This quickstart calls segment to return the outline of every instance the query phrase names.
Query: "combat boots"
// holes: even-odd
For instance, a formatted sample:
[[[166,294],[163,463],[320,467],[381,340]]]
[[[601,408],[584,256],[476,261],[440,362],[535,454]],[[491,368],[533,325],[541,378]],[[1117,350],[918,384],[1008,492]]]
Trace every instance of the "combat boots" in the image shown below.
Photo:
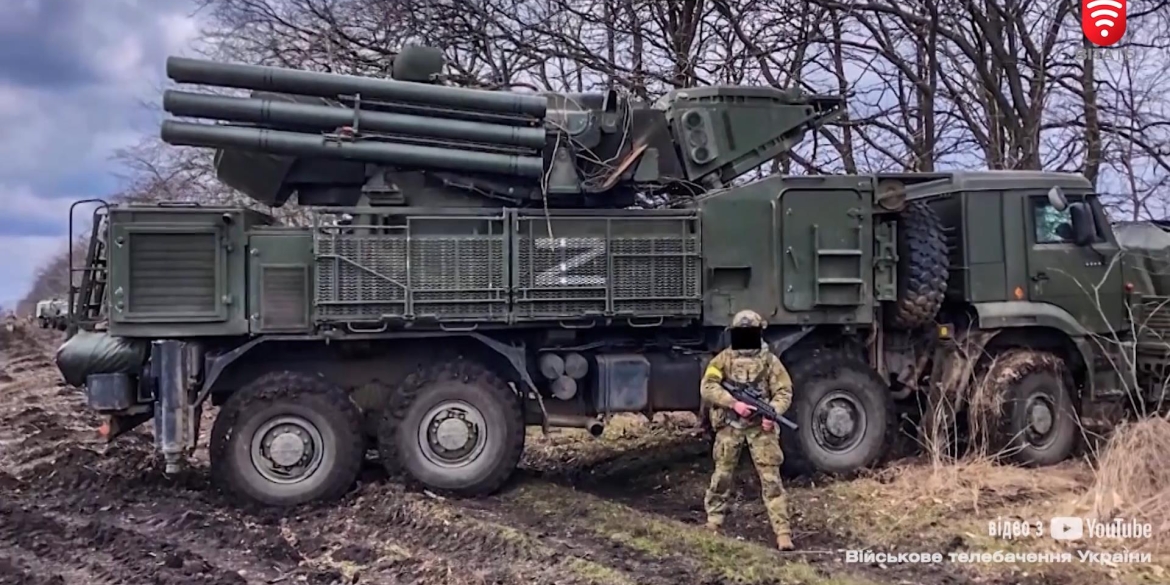
[[[791,551],[795,549],[795,547],[789,535],[785,534],[784,535],[780,535],[776,537],[777,548],[781,551]]]

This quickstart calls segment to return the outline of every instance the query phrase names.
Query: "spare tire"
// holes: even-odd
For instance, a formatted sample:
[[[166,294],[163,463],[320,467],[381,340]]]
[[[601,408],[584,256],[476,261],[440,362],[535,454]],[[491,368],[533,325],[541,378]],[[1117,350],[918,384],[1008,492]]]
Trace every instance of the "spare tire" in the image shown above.
[[[892,308],[892,325],[902,329],[916,329],[929,324],[933,321],[943,301],[947,286],[949,259],[942,223],[937,214],[925,202],[912,202],[907,205],[898,218],[898,296]]]

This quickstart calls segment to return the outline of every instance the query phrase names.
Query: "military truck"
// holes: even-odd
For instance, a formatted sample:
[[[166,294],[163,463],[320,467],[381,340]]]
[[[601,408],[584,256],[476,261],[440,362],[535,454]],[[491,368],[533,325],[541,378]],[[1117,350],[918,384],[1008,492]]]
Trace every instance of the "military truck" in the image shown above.
[[[1001,363],[982,356],[1007,355],[1018,366],[997,391],[1007,396],[996,430],[1023,464],[1048,464],[1069,456],[1076,437],[1075,414],[1087,401],[1123,397],[1123,377],[1106,365],[1118,346],[1095,343],[1096,335],[1127,329],[1126,298],[1159,290],[1135,265],[1116,263],[1120,247],[1088,182],[1078,175],[1020,172],[847,176],[747,176],[844,111],[843,99],[760,87],[704,87],[674,90],[650,105],[611,92],[568,94],[475,89],[444,84],[441,53],[412,47],[395,58],[390,80],[170,57],[167,72],[177,82],[251,91],[246,97],[168,90],[163,107],[175,116],[218,120],[217,125],[167,119],[160,134],[169,144],[214,149],[218,179],[263,205],[229,208],[180,203],[102,205],[94,212],[94,236],[70,303],[72,337],[58,350],[57,364],[68,382],[85,387],[90,407],[106,415],[109,439],[150,419],[168,471],[176,470],[195,443],[202,406],[219,405],[209,445],[213,481],[246,499],[275,506],[336,498],[352,486],[368,447],[395,473],[432,490],[471,497],[497,491],[519,463],[527,426],[586,428],[598,436],[611,413],[702,412],[698,383],[706,361],[722,347],[729,318],[747,307],[767,318],[766,342],[787,364],[796,386],[790,416],[799,427],[782,438],[788,459],[798,468],[843,474],[874,464],[890,450],[900,406],[962,393],[971,371]],[[1065,275],[1098,283],[1096,303],[1086,303]],[[276,219],[293,195],[309,226]]]
[[[69,311],[65,301],[58,298],[39,300],[35,307],[35,317],[40,328],[45,329],[51,328],[63,331],[67,328]]]

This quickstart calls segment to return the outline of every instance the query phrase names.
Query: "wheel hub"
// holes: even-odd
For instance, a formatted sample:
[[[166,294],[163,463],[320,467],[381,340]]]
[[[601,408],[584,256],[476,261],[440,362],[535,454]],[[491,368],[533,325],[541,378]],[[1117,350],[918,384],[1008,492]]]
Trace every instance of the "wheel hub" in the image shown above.
[[[267,479],[277,483],[294,483],[308,479],[319,467],[323,457],[323,441],[320,433],[312,422],[298,416],[281,416],[269,421],[260,427],[253,436],[251,448],[252,463],[259,473]]]
[[[828,394],[815,404],[812,415],[812,430],[815,439],[820,446],[833,452],[845,452],[856,446],[861,440],[865,433],[867,422],[864,409],[856,397],[847,391],[839,390]]]
[[[311,445],[307,444],[304,437],[299,433],[290,430],[279,434],[268,442],[270,459],[277,465],[286,467],[291,466],[300,461],[311,448]]]
[[[851,409],[839,404],[834,404],[827,409],[825,425],[829,433],[838,438],[846,438],[852,433],[856,425],[856,421]]]
[[[435,437],[438,447],[447,451],[455,451],[466,448],[473,436],[474,430],[465,420],[453,416],[435,424]]]
[[[482,451],[486,442],[486,424],[483,416],[477,408],[463,401],[449,401],[435,406],[423,417],[419,440],[425,456],[434,463],[444,466],[459,466],[464,465],[475,459]]]
[[[1029,428],[1038,435],[1042,436],[1046,435],[1052,430],[1053,424],[1053,412],[1047,401],[1041,398],[1034,398],[1031,402],[1027,411]]]

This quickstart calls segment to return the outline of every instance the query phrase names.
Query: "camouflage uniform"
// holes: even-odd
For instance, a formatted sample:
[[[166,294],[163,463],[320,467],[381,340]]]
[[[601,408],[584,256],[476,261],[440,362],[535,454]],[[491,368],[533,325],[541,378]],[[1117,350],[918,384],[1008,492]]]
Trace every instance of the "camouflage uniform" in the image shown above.
[[[779,542],[791,542],[786,497],[779,470],[784,458],[778,439],[778,428],[764,432],[759,416],[746,421],[732,410],[736,401],[719,383],[725,377],[736,383],[754,383],[769,397],[769,402],[778,413],[784,413],[792,401],[792,385],[789,375],[777,356],[764,343],[756,350],[725,349],[710,361],[703,378],[701,391],[704,402],[710,405],[710,423],[715,432],[713,455],[715,467],[705,499],[708,527],[717,528],[722,525],[728,506],[734,473],[745,442],[759,475],[765,506],[774,532]],[[764,320],[754,311],[742,311],[733,318],[732,327],[764,327]]]

